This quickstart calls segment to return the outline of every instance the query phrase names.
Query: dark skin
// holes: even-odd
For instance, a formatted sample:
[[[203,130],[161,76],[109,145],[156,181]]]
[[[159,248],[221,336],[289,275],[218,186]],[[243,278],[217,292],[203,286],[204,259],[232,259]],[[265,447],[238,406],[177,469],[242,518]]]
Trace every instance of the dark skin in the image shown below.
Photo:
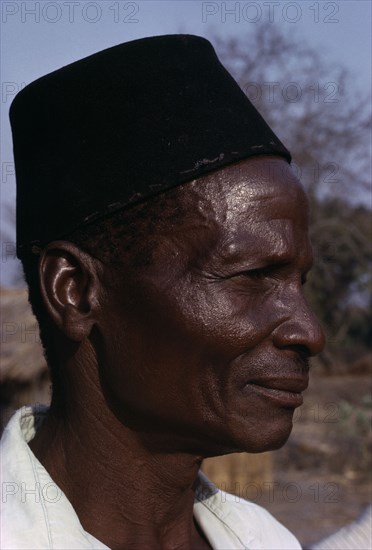
[[[308,358],[320,352],[324,345],[324,334],[303,296],[303,283],[313,260],[308,235],[307,203],[304,192],[285,161],[275,157],[256,157],[230,166],[183,186],[182,192],[191,195],[194,207],[178,229],[163,230],[158,236],[151,264],[139,270],[127,265],[120,269],[109,267],[66,241],[51,243],[44,252],[39,266],[43,299],[56,330],[55,343],[59,350],[68,398],[63,416],[53,409],[30,446],[73,505],[85,529],[112,549],[199,549],[211,547],[193,520],[194,484],[202,458],[236,451],[261,452],[282,447],[291,432],[293,413],[308,382]]]

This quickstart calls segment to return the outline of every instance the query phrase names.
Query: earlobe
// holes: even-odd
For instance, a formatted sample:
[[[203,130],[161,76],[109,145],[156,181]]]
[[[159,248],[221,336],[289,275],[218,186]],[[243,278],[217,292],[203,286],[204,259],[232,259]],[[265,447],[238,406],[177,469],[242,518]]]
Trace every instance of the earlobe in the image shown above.
[[[97,318],[97,311],[99,304],[99,279],[97,271],[97,261],[72,243],[64,241],[55,241],[46,246],[42,254],[39,265],[39,272],[40,288],[45,307],[52,321],[61,332],[72,341],[79,342],[88,336]]]

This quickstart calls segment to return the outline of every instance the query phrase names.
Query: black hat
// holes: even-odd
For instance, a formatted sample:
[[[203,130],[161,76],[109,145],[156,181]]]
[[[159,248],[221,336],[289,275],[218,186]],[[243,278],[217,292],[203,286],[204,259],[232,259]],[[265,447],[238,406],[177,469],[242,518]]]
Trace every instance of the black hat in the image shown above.
[[[33,82],[18,94],[12,104],[10,114],[13,136],[17,186],[17,253],[20,258],[30,251],[116,210],[128,206],[226,165],[251,156],[265,154],[280,155],[290,162],[289,153],[219,61],[212,46],[206,39],[190,35],[170,35],[142,39],[115,46],[64,67]]]

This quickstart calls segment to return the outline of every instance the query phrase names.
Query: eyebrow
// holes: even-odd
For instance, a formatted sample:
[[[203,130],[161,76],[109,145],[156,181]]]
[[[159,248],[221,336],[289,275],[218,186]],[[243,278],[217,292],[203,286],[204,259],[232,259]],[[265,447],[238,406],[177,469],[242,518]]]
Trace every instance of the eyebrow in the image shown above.
[[[275,258],[279,260],[289,256],[293,257],[295,252],[293,244],[292,231],[292,227],[283,227],[283,225],[278,229],[273,228],[273,224],[255,224],[250,226],[248,230],[240,231],[232,236],[231,240],[222,244],[221,251],[226,259],[232,258],[248,251],[254,254],[264,255],[269,258]],[[270,245],[272,252],[269,253],[267,249]]]
[[[249,251],[249,255],[242,249],[231,252],[221,249],[218,251],[217,256],[222,259],[225,265],[232,266],[241,266],[250,267],[251,265],[255,267],[263,267],[274,264],[280,264],[284,265],[293,261],[295,256],[293,252],[288,249],[268,254],[262,251],[259,247],[255,248],[252,247]]]
[[[235,273],[243,272],[249,270],[263,269],[273,267],[281,268],[292,264],[295,260],[296,256],[289,251],[283,251],[282,253],[266,254],[254,253],[248,257],[244,254],[240,255],[240,257],[235,256],[225,256],[222,254],[217,256],[218,266],[217,271],[232,271]],[[313,255],[310,247],[308,258],[306,254],[301,254],[298,259],[298,266],[303,274],[308,273],[311,269],[313,265]]]
[[[216,251],[216,257],[224,262],[225,266],[240,268],[248,267],[259,268],[274,264],[283,265],[290,263],[296,258],[296,251],[293,239],[286,238],[287,231],[281,227],[280,234],[267,224],[264,235],[258,226],[255,231],[252,226],[248,231],[237,234],[228,242],[223,243]],[[309,241],[299,255],[303,257],[303,263],[306,271],[311,268],[313,261],[312,249]],[[287,226],[288,230],[293,230]]]

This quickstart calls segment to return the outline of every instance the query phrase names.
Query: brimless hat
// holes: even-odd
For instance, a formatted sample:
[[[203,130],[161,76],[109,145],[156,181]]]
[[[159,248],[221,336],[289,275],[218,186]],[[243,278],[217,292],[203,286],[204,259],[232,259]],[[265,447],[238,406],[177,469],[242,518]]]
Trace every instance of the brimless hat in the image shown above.
[[[211,44],[205,39],[190,35],[170,35],[142,39],[115,46],[64,67],[35,81],[23,89],[13,101],[10,113],[13,136],[17,186],[17,255],[21,257],[55,239],[62,238],[74,230],[121,208],[135,204],[159,193],[244,158],[264,154],[280,155],[290,162],[289,153],[219,61]]]

